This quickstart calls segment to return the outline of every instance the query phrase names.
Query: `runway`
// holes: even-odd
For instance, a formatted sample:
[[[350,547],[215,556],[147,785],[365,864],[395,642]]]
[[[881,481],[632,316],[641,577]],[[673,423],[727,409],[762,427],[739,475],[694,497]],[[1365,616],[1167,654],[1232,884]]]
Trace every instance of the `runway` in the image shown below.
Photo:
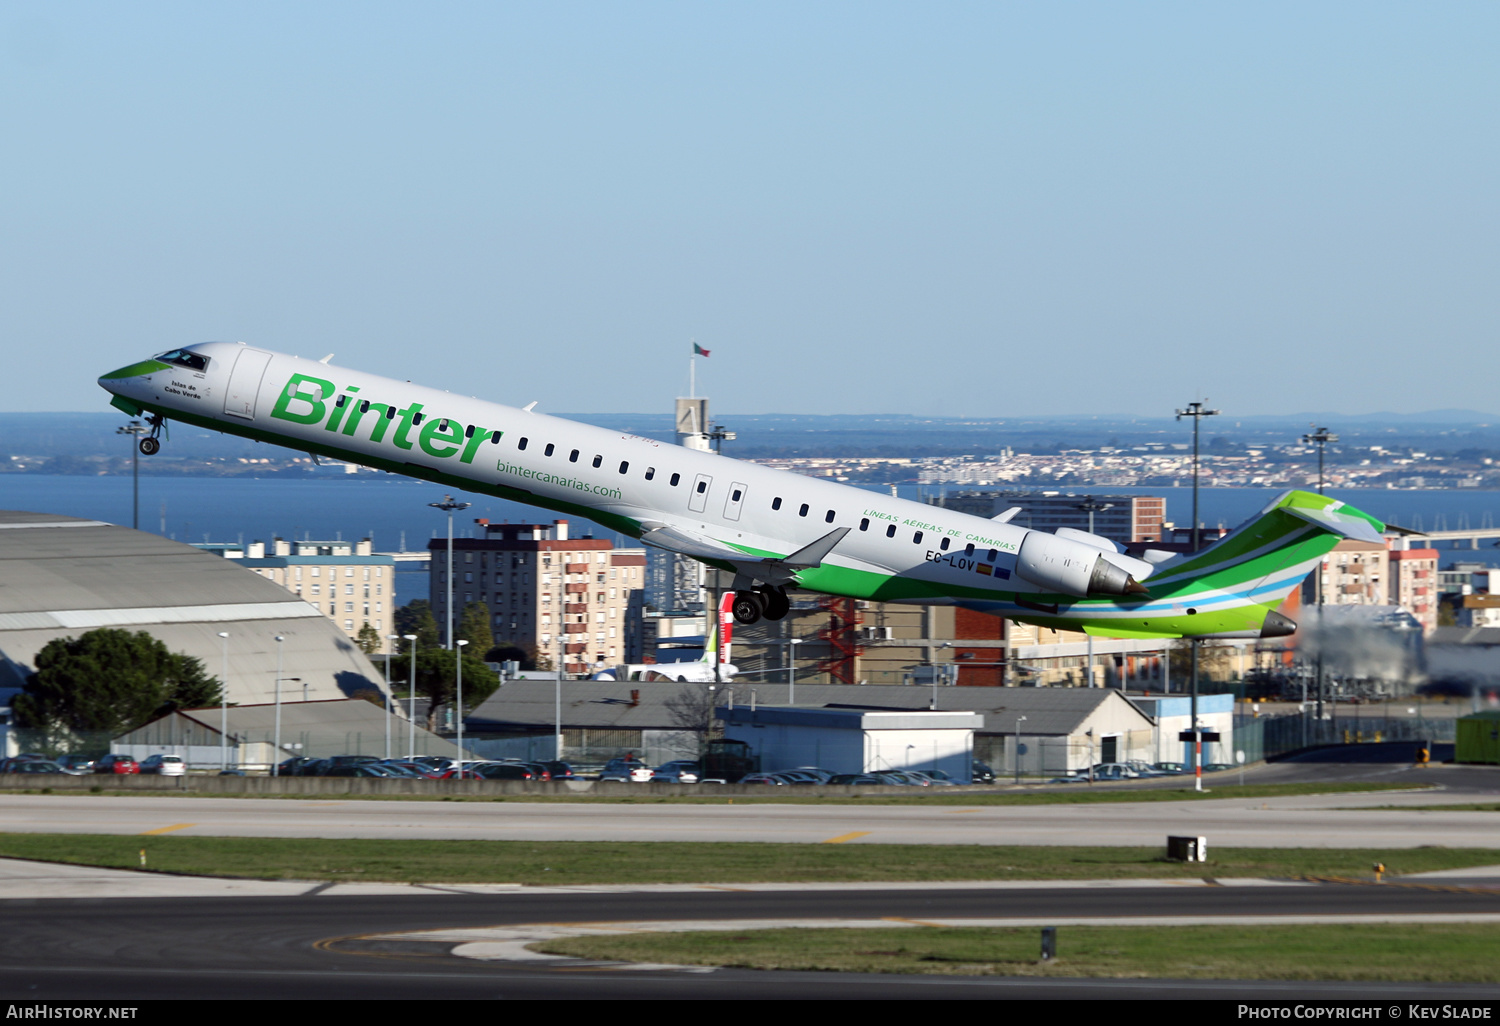
[[[911,805],[647,804],[471,802],[185,798],[78,794],[0,796],[0,831],[28,833],[171,834],[177,836],[604,841],[686,841],[819,843],[838,838],[853,844],[1056,845],[1159,846],[1169,834],[1205,835],[1218,847],[1500,847],[1500,818],[1485,813],[1385,810],[1385,805],[1429,805],[1473,797],[1429,792],[1363,793],[1260,799],[1018,806]]]
[[[868,920],[1089,919],[1128,917],[1353,915],[1369,919],[1417,914],[1500,915],[1500,892],[1393,886],[1316,885],[1275,887],[1149,886],[798,888],[743,890],[676,889],[517,890],[511,893],[272,897],[0,900],[0,995],[11,1000],[131,1001],[160,998],[519,999],[745,999],[1152,998],[1493,1000],[1500,997],[1500,985],[1050,979],[910,976],[783,972],[648,970],[572,962],[483,961],[451,955],[453,941],[381,939],[386,935],[420,930],[506,927],[540,923],[826,919]]]

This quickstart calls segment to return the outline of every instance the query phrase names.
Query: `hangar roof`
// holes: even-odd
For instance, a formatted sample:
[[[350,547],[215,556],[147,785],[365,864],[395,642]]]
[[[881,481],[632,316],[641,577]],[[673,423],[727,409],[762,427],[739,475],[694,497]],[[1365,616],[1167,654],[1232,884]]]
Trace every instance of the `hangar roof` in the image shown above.
[[[279,657],[283,685],[299,698],[305,682],[309,698],[336,698],[381,685],[382,676],[341,630],[311,605],[233,561],[158,536],[101,522],[50,514],[0,510],[0,688],[19,688],[33,668],[35,655],[47,642],[104,626],[147,631],[173,649],[200,658],[212,675],[223,676],[224,642],[218,632],[228,633],[229,700],[242,703],[269,701],[274,695]]]
[[[1117,690],[1094,688],[941,687],[936,689],[939,711],[974,711],[985,715],[985,733],[1014,732],[1017,716],[1027,716],[1022,733],[1030,736],[1074,734],[1095,714],[1105,710],[1142,729],[1151,727],[1151,719]],[[708,699],[707,685],[699,683],[566,680],[562,681],[562,721],[565,728],[672,730],[685,729],[685,713]],[[555,687],[552,681],[509,681],[465,718],[466,730],[485,732],[550,727],[554,722]],[[935,689],[919,686],[797,684],[796,707],[901,711],[929,709]],[[787,684],[754,683],[754,701],[761,706],[788,706]],[[753,698],[751,684],[733,684],[734,704],[749,706]],[[725,706],[730,685],[724,683],[713,695],[713,705]]]

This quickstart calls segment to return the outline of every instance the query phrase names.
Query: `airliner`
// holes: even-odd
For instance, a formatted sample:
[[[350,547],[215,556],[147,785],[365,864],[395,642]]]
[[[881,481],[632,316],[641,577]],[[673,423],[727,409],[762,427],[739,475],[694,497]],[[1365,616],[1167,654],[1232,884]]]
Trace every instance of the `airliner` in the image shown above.
[[[1225,537],[1195,554],[1148,553],[1135,559],[1107,538],[1077,530],[1036,531],[1007,522],[1016,510],[988,519],[541,414],[534,403],[514,408],[338,366],[239,343],[205,342],[178,348],[105,374],[98,380],[121,412],[147,418],[151,433],[139,440],[141,454],[159,452],[163,426],[176,421],[589,519],[654,547],[688,556],[733,574],[733,616],[741,625],[788,615],[788,586],[858,599],[954,605],[1036,625],[1120,638],[1263,638],[1289,635],[1297,625],[1274,609],[1341,538],[1381,542],[1383,524],[1346,503],[1304,491],[1286,491]]]
[[[615,665],[595,673],[589,679],[615,681],[667,681],[701,683],[731,680],[740,670],[730,661],[733,620],[732,612],[733,594],[727,593],[722,596],[716,624],[710,624],[705,637],[706,644],[701,658],[689,662]]]

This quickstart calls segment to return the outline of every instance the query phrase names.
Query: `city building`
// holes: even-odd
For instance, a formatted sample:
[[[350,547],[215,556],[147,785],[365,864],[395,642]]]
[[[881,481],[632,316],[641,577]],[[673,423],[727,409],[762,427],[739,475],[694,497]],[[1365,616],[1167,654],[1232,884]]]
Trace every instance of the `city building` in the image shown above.
[[[334,622],[350,640],[356,641],[367,623],[380,637],[378,652],[386,651],[388,636],[394,633],[395,583],[393,557],[373,553],[370,538],[357,541],[291,541],[275,536],[269,547],[261,540],[248,545],[208,543],[193,546],[225,556],[305,600]]]
[[[1389,572],[1387,602],[1401,607],[1411,613],[1421,625],[1425,634],[1430,634],[1438,626],[1438,550],[1429,548],[1394,549],[1388,553]]]
[[[1155,496],[1112,495],[1088,495],[1054,492],[1014,492],[975,490],[963,490],[954,493],[928,498],[930,504],[985,518],[992,518],[1012,507],[1020,507],[1020,511],[1011,518],[1010,524],[1053,533],[1059,527],[1088,531],[1091,513],[1081,507],[1093,503],[1096,507],[1108,505],[1107,509],[1096,508],[1093,514],[1093,532],[1121,544],[1161,541],[1166,507],[1166,498]]]
[[[627,631],[640,621],[640,595],[645,585],[646,559],[642,549],[616,549],[611,541],[587,536],[571,539],[566,519],[546,524],[494,523],[478,518],[482,537],[453,539],[453,598],[455,626],[469,602],[480,602],[488,608],[495,645],[516,647],[553,666],[562,665],[568,674],[586,674],[622,662],[633,652]],[[441,630],[447,624],[447,539],[432,539],[430,543],[430,603]]]
[[[1389,552],[1386,544],[1347,540],[1340,541],[1324,558],[1320,568],[1313,571],[1304,581],[1302,599],[1303,606],[1318,605],[1320,589],[1322,605],[1383,605],[1387,603],[1387,585],[1389,578]]]

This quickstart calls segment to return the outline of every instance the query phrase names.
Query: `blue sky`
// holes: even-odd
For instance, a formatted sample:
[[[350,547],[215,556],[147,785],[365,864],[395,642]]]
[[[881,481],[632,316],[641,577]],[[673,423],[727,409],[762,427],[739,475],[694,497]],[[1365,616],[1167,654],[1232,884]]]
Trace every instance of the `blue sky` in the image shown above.
[[[712,351],[699,376],[717,411],[1010,415],[1104,412],[1161,414],[1203,395],[1228,414],[1499,407],[1496,378],[1500,7],[1493,4],[911,3],[10,3],[0,10],[0,311],[9,365],[0,410],[102,410],[96,375],[147,353],[205,339],[240,340],[493,398],[559,412],[665,410],[684,389],[690,338]]]

